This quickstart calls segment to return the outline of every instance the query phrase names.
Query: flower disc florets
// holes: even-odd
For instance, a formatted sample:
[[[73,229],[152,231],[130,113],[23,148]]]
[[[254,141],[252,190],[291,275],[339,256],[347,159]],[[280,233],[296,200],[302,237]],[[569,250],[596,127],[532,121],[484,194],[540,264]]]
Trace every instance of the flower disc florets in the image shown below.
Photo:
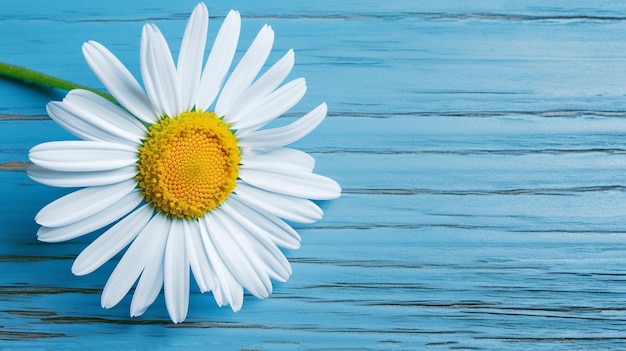
[[[174,117],[163,117],[154,124],[148,127],[148,133],[139,149],[138,170],[137,179],[146,201],[152,204],[156,210],[176,218],[200,218],[223,203],[235,188],[241,158],[236,137],[227,124],[214,113],[199,111],[188,111]]]

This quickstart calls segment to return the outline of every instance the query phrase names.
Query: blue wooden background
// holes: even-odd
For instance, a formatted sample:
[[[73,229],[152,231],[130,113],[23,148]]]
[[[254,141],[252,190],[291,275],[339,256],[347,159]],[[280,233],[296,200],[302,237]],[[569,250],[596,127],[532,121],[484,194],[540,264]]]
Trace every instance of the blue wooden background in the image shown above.
[[[331,115],[317,130],[295,146],[314,154],[319,172],[338,180],[345,190],[341,199],[322,204],[327,214],[321,222],[297,227],[303,238],[302,249],[286,252],[295,270],[289,282],[276,284],[275,293],[265,301],[247,297],[241,312],[218,308],[209,294],[201,295],[193,285],[188,319],[181,325],[170,324],[162,297],[141,318],[128,318],[129,298],[110,311],[99,307],[100,292],[115,262],[86,277],[71,276],[71,262],[94,235],[59,244],[37,243],[33,216],[44,205],[67,191],[34,184],[24,173],[28,149],[37,143],[69,137],[45,116],[45,104],[65,93],[0,79],[0,349],[189,349],[300,350],[334,349],[603,350],[626,350],[626,1],[457,0],[271,1],[210,1],[210,39],[230,7],[239,10],[244,18],[239,56],[263,24],[271,23],[277,35],[272,60],[294,47],[297,61],[293,76],[306,76],[309,89],[305,99],[284,119],[292,119],[326,100]],[[22,65],[86,85],[102,87],[82,59],[81,43],[92,38],[106,45],[137,74],[140,29],[147,20],[158,24],[176,52],[184,26],[196,0],[0,1],[0,61]]]

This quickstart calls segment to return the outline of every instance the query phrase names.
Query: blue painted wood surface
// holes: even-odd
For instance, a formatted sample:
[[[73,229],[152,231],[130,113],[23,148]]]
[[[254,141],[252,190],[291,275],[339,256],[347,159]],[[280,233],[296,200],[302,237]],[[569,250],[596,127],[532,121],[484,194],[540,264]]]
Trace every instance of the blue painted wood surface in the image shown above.
[[[37,243],[33,216],[44,205],[67,191],[38,185],[24,175],[27,150],[39,142],[65,139],[69,136],[45,117],[45,103],[62,97],[64,93],[0,80],[0,311],[0,349],[200,349],[291,350],[343,349],[616,350],[626,349],[626,38],[626,3],[621,1],[372,1],[239,1],[209,3],[211,37],[229,8],[237,8],[244,16],[240,49],[246,47],[262,24],[270,23],[277,33],[273,59],[293,47],[297,55],[293,76],[306,76],[309,89],[303,101],[284,119],[288,121],[326,100],[331,115],[316,131],[295,146],[314,154],[319,172],[338,180],[345,190],[342,199],[322,204],[327,215],[316,224],[297,227],[303,238],[302,249],[287,252],[295,272],[288,282],[278,284],[269,300],[247,297],[240,313],[216,307],[211,296],[193,292],[188,320],[180,325],[170,324],[161,296],[142,318],[128,318],[129,298],[110,311],[99,308],[100,292],[114,262],[85,277],[72,277],[70,270],[73,259],[95,235],[59,244]],[[193,1],[37,1],[3,4],[0,14],[0,59],[94,87],[102,87],[83,61],[79,45],[90,38],[104,43],[137,74],[140,29],[146,20],[158,24],[176,51]]]

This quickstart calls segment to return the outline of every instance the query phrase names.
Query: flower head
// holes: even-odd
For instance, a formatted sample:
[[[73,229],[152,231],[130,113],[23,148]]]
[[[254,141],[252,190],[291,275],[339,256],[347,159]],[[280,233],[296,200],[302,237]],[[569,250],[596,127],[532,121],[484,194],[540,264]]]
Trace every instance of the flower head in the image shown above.
[[[163,287],[167,309],[173,322],[182,322],[187,316],[191,272],[202,292],[211,291],[218,305],[230,305],[235,312],[242,307],[244,288],[258,298],[268,297],[272,290],[272,280],[285,281],[291,274],[290,265],[279,248],[299,248],[300,236],[284,220],[309,224],[321,218],[322,210],[312,201],[338,198],[342,190],[334,180],[313,173],[314,159],[306,153],[286,146],[311,132],[326,116],[326,105],[322,104],[293,123],[275,128],[263,128],[299,102],[306,90],[304,78],[295,79],[282,85],[295,63],[292,49],[257,78],[269,55],[274,37],[272,29],[264,25],[241,59],[228,76],[239,38],[240,15],[232,10],[224,20],[205,64],[204,56],[209,17],[206,6],[201,3],[194,9],[186,28],[176,64],[166,41],[156,25],[148,24],[143,27],[140,49],[140,66],[144,89],[119,60],[101,44],[91,41],[83,45],[86,62],[119,104],[119,106],[87,90],[71,90],[62,102],[50,102],[47,107],[50,117],[81,140],[49,142],[32,147],[29,156],[33,164],[27,172],[32,179],[49,186],[82,188],[47,204],[36,216],[39,240],[51,242],[66,241],[106,227],[104,232],[80,253],[72,267],[73,274],[84,275],[94,271],[128,246],[104,287],[101,302],[104,308],[113,307],[135,286],[131,304],[131,316],[140,316],[153,303]]]

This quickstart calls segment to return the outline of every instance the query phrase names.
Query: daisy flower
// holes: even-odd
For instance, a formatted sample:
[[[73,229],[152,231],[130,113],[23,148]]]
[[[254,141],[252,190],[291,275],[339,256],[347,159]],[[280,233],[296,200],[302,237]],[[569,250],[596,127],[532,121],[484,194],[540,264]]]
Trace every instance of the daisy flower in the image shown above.
[[[71,268],[75,275],[88,275],[127,247],[105,285],[100,300],[104,308],[112,308],[134,287],[130,310],[131,317],[142,315],[155,300],[163,287],[166,306],[171,320],[177,324],[187,316],[191,271],[201,292],[211,291],[218,306],[229,305],[235,312],[242,308],[244,289],[260,299],[272,293],[272,280],[286,281],[293,271],[280,248],[299,248],[300,236],[286,221],[309,224],[322,218],[322,211],[313,201],[340,197],[341,187],[332,179],[313,173],[314,159],[306,153],[286,146],[311,132],[326,116],[327,108],[324,103],[290,124],[273,128],[263,127],[293,107],[305,95],[305,81],[302,77],[282,84],[295,63],[292,49],[259,76],[273,45],[274,34],[270,26],[264,26],[228,77],[240,34],[240,17],[237,11],[230,11],[221,26],[205,64],[204,57],[209,18],[206,6],[201,3],[195,7],[187,24],[176,64],[162,34],[154,24],[143,26],[140,47],[140,66],[144,89],[123,64],[101,44],[90,40],[83,45],[83,53],[88,65],[119,104],[115,104],[87,90],[71,90],[61,102],[50,102],[47,106],[48,116],[81,140],[48,142],[33,147],[28,155],[33,163],[27,173],[33,180],[49,186],[82,188],[47,204],[36,216],[39,241],[64,242],[106,227],[104,232],[81,252]]]

